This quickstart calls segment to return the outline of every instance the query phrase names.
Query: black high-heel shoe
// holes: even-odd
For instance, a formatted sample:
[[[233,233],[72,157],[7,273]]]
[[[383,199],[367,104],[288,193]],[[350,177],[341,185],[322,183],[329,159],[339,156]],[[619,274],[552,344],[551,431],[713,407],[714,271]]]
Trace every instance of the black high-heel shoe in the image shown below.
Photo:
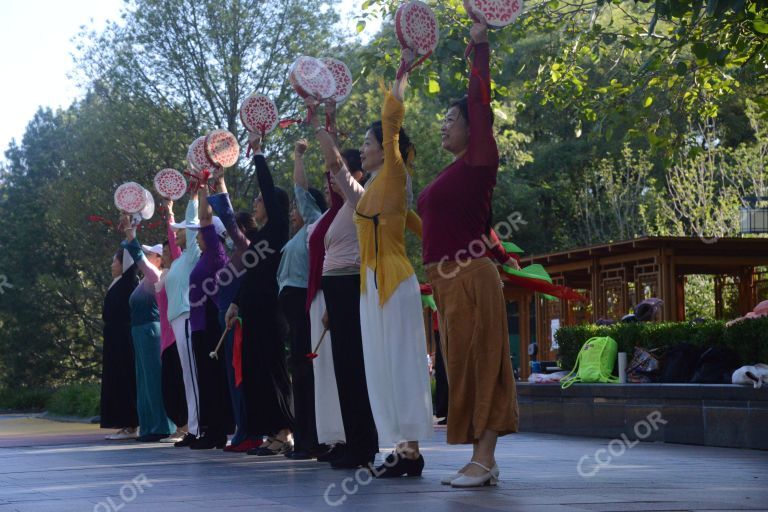
[[[330,463],[343,457],[346,453],[346,444],[340,443],[324,453],[317,456],[317,461],[320,462]]]
[[[174,443],[174,447],[186,447],[190,446],[197,440],[196,436],[190,433],[187,433],[182,440],[178,441]]]
[[[372,470],[375,454],[367,456],[348,452],[346,454],[339,458],[330,462],[331,467],[334,469],[356,469],[360,467],[368,468]]]
[[[212,448],[222,449],[226,446],[227,440],[227,435],[217,435],[205,433],[191,444],[190,447],[193,450],[214,449]]]
[[[385,463],[375,469],[374,474],[377,478],[391,478],[400,477],[404,475],[411,477],[416,477],[421,476],[425,463],[422,454],[416,459],[409,459],[393,451],[385,460]]]

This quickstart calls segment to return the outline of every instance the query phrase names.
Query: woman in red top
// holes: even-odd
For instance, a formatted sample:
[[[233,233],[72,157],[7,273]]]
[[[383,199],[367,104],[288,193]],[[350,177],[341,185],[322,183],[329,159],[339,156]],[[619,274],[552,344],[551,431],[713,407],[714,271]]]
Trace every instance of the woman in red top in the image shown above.
[[[493,118],[490,103],[489,48],[486,23],[476,22],[470,31],[475,53],[471,72],[468,96],[452,104],[445,117],[441,133],[443,147],[456,157],[421,194],[418,201],[418,210],[423,222],[423,258],[438,307],[443,346],[449,385],[448,444],[473,444],[472,460],[458,472],[444,479],[443,483],[458,487],[471,487],[496,484],[499,474],[494,455],[497,436],[518,431],[518,412],[515,387],[510,358],[505,301],[497,268],[486,255],[491,213],[491,199],[499,164],[499,157],[492,126]]]

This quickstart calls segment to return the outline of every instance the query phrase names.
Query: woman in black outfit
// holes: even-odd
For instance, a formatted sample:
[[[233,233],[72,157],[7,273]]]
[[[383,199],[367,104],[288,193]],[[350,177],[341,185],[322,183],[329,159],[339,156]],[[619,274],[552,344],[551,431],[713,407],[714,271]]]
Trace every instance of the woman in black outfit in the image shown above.
[[[131,329],[129,298],[138,284],[137,266],[124,250],[120,249],[113,257],[112,266],[113,281],[104,298],[102,317],[104,323],[103,334],[103,356],[100,416],[101,428],[119,429],[117,433],[107,436],[111,440],[131,439],[137,437],[138,418],[136,406],[137,402],[136,388],[135,361]]]
[[[217,211],[234,241],[247,237],[249,249],[244,256],[246,271],[242,278],[240,288],[226,315],[226,324],[232,327],[238,316],[242,317],[243,339],[242,355],[244,399],[247,419],[247,436],[264,435],[269,436],[269,442],[259,448],[249,450],[248,454],[263,455],[284,454],[292,449],[286,438],[293,426],[290,383],[285,354],[285,322],[279,310],[277,276],[282,250],[289,237],[289,202],[287,193],[275,185],[261,148],[261,141],[258,135],[249,133],[249,142],[253,150],[258,184],[261,193],[254,201],[254,218],[261,228],[244,235],[238,228],[228,201],[226,211]],[[220,190],[227,190],[222,175],[217,185]]]

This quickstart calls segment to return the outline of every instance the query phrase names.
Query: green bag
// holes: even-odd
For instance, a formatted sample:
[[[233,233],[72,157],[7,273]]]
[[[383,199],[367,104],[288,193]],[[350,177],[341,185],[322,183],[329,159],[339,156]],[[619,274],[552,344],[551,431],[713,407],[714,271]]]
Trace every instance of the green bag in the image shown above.
[[[594,337],[586,341],[580,351],[573,369],[568,375],[561,380],[561,388],[566,388],[577,382],[590,383],[619,383],[619,378],[612,375],[618,352],[618,344],[612,337],[605,337]]]

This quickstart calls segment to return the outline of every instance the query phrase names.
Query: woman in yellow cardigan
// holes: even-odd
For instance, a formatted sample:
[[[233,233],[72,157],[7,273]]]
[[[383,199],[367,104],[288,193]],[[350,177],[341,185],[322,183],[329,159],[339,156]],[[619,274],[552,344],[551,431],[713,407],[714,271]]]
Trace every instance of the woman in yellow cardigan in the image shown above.
[[[358,184],[343,165],[331,137],[320,128],[317,133],[324,152],[332,152],[336,165],[331,165],[335,182],[347,201],[356,207],[355,221],[360,245],[361,273],[360,315],[368,393],[380,443],[396,443],[396,449],[374,473],[378,477],[420,476],[425,462],[419,451],[418,441],[430,438],[433,432],[432,407],[427,364],[426,344],[419,285],[413,268],[406,255],[404,233],[407,222],[409,229],[420,233],[419,220],[410,209],[411,198],[409,168],[413,154],[413,147],[401,127],[404,116],[403,96],[407,83],[407,73],[394,82],[391,93],[386,94],[382,111],[382,121],[371,125],[360,151],[363,168],[371,177],[364,188]],[[412,52],[405,50],[403,56],[406,68],[413,60]]]

